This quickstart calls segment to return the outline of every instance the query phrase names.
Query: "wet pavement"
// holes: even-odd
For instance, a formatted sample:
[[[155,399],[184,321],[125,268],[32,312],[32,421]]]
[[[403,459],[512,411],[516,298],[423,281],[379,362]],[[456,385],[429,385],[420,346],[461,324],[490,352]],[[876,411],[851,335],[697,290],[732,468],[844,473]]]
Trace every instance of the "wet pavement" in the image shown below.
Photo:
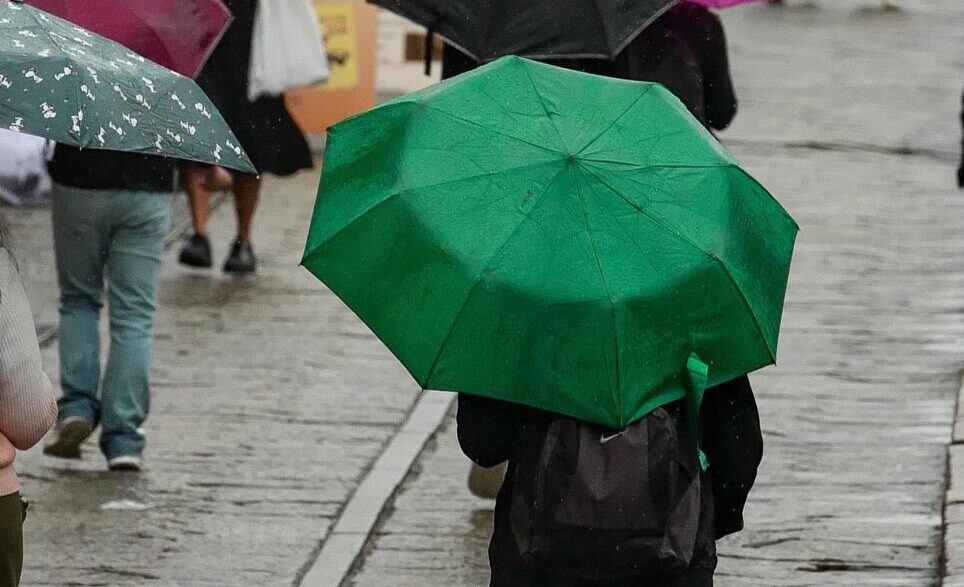
[[[753,376],[766,434],[767,454],[747,511],[747,531],[722,543],[718,586],[933,585],[938,577],[946,444],[950,439],[959,370],[964,366],[964,195],[952,187],[964,53],[964,6],[954,0],[905,0],[903,12],[859,11],[859,1],[826,1],[779,8],[756,6],[725,13],[742,111],[724,140],[744,163],[781,200],[802,225],[781,341],[780,365]],[[149,471],[141,475],[109,474],[92,440],[79,463],[52,460],[32,450],[17,461],[32,507],[27,529],[26,586],[103,585],[269,586],[298,584],[360,481],[398,431],[418,396],[416,385],[390,354],[340,302],[298,265],[315,191],[317,172],[286,180],[268,179],[254,241],[261,265],[259,275],[241,280],[179,267],[174,248],[167,255],[158,314],[151,419],[147,422]],[[465,488],[466,465],[449,424],[425,449],[363,551],[350,580],[353,585],[469,586],[486,584],[491,504],[469,496]],[[7,210],[39,325],[46,333],[57,320],[47,211]],[[220,206],[212,221],[216,259],[222,259],[233,232],[232,206]],[[55,343],[45,349],[45,368],[56,379]]]
[[[720,543],[721,558],[716,584],[723,587],[860,585],[929,586],[938,583],[946,445],[950,438],[959,372],[964,366],[964,196],[952,184],[960,132],[958,122],[964,53],[964,5],[956,2],[903,2],[905,12],[860,11],[860,2],[791,3],[791,8],[756,6],[725,13],[741,109],[733,128],[722,135],[737,157],[784,203],[801,225],[780,345],[779,365],[752,376],[766,433],[766,455],[747,509],[747,530]],[[442,586],[487,584],[486,546],[491,528],[491,504],[466,492],[467,461],[460,455],[451,419],[432,451],[425,451],[375,532],[350,582],[354,585]]]
[[[32,506],[27,528],[25,585],[292,585],[325,537],[332,520],[406,414],[418,391],[400,365],[332,295],[298,265],[317,183],[317,173],[306,173],[289,180],[268,180],[254,241],[261,265],[257,277],[241,279],[178,267],[174,248],[167,255],[157,319],[151,414],[146,426],[148,471],[144,475],[109,474],[93,440],[86,443],[84,459],[77,463],[46,458],[36,449],[18,458],[18,468]],[[6,213],[19,244],[39,323],[56,320],[50,260],[44,250],[28,250],[27,243],[41,245],[50,235],[43,211],[12,210]],[[224,257],[234,228],[232,206],[224,205],[215,212],[211,228],[217,263]],[[54,379],[58,364],[54,344],[44,350],[45,367]]]

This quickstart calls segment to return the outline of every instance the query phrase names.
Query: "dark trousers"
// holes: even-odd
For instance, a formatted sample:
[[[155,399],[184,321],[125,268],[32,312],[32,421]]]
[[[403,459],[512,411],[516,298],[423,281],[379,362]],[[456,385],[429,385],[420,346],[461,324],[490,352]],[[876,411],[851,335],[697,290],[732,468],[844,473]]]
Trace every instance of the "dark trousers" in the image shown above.
[[[15,587],[19,585],[22,568],[23,556],[23,512],[19,493],[16,493],[0,497],[0,587]]]

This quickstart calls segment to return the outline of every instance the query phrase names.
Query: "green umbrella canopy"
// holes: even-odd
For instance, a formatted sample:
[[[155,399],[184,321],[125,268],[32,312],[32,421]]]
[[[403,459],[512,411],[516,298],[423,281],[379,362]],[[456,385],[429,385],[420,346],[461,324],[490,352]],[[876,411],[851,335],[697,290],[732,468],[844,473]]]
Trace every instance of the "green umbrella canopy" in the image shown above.
[[[20,131],[78,147],[143,153],[215,164],[249,173],[256,172],[226,123],[210,101],[192,80],[145,59],[125,47],[23,3],[0,1],[0,128]]]
[[[774,362],[796,224],[770,194],[750,177],[669,91],[659,84],[622,81],[570,71],[509,56],[444,83],[394,100],[331,128],[322,179],[303,262],[368,324],[424,388],[462,392],[512,401],[619,428],[684,395],[688,380],[686,366],[693,353],[709,366],[708,384],[717,384]]]

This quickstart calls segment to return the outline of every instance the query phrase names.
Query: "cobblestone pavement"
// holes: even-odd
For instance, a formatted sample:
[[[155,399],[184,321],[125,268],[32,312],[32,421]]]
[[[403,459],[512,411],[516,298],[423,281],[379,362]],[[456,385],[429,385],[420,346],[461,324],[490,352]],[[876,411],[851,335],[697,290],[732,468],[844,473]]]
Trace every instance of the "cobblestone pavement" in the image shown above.
[[[294,584],[361,476],[405,417],[418,391],[403,369],[354,316],[298,264],[317,184],[317,173],[306,173],[285,181],[268,179],[257,224],[255,244],[260,263],[258,276],[241,280],[177,266],[175,249],[168,253],[160,293],[147,450],[148,472],[140,476],[109,474],[93,440],[87,442],[84,460],[75,463],[47,458],[36,449],[18,458],[18,470],[33,506],[27,526],[25,586],[103,585],[270,586]],[[6,211],[19,250],[39,323],[49,325],[57,321],[47,213],[41,210]],[[216,211],[211,228],[219,262],[234,231],[233,208],[227,204]],[[58,369],[55,343],[45,350],[45,367],[53,378]]]
[[[767,433],[767,457],[748,512],[748,531],[723,544],[719,585],[930,585],[937,574],[944,461],[964,343],[960,292],[964,287],[964,198],[951,185],[962,74],[964,9],[956,0],[904,0],[905,12],[856,11],[857,1],[822,1],[783,8],[754,7],[726,13],[742,106],[737,125],[724,136],[741,159],[784,202],[803,226],[787,308],[780,365],[754,376]],[[26,586],[103,585],[270,586],[296,584],[363,475],[399,428],[417,396],[416,386],[396,361],[348,310],[298,265],[318,174],[306,173],[289,180],[268,180],[254,240],[261,263],[259,276],[242,280],[180,268],[171,250],[162,280],[147,457],[150,469],[144,475],[108,475],[93,440],[77,464],[48,459],[35,450],[20,457],[17,467],[34,506],[27,527]],[[449,427],[427,449],[378,526],[351,580],[355,585],[484,585],[491,505],[466,495],[466,469]],[[42,210],[6,211],[41,329],[57,323],[48,215]],[[217,256],[223,256],[233,230],[231,206],[222,206],[212,220]],[[55,377],[58,359],[53,345],[45,349],[45,367]]]
[[[864,10],[859,2],[792,3],[790,8],[757,6],[725,13],[741,107],[736,125],[722,136],[739,158],[789,209],[802,226],[791,279],[778,365],[753,376],[766,434],[766,457],[747,511],[747,531],[722,542],[717,584],[723,587],[861,585],[930,586],[938,583],[946,448],[953,420],[959,371],[964,365],[964,195],[952,187],[964,60],[964,3],[907,0],[901,12]],[[354,585],[446,586],[487,584],[486,546],[491,528],[491,504],[469,496],[464,486],[468,465],[459,452],[451,420],[433,450],[425,451],[374,533],[350,581]]]

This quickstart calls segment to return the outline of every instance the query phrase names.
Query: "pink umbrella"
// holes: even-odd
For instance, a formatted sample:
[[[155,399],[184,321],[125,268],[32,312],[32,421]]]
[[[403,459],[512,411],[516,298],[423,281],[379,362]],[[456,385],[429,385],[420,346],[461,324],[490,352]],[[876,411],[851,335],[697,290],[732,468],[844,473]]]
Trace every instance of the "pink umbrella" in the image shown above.
[[[26,0],[32,5],[115,41],[159,64],[189,77],[196,77],[233,18],[231,13],[221,0]]]
[[[726,8],[743,4],[765,2],[769,0],[685,0],[685,2],[699,5],[710,8]]]

